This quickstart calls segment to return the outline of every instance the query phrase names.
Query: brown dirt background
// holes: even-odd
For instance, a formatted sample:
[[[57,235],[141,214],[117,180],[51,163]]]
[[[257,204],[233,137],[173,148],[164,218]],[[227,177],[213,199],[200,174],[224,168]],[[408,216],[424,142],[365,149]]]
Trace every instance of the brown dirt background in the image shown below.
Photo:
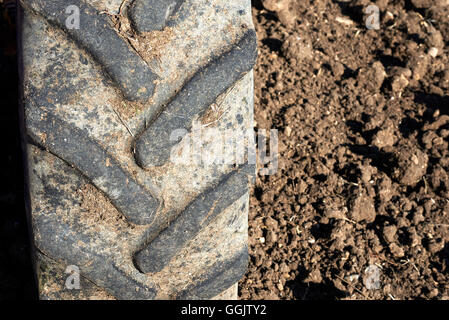
[[[240,299],[449,299],[449,151],[449,67],[448,45],[449,37],[449,0],[386,0],[372,1],[380,8],[380,30],[367,30],[364,9],[372,2],[361,0],[339,1],[335,0],[267,1],[253,0],[253,14],[259,41],[259,56],[255,72],[256,129],[279,129],[280,167],[275,175],[258,177],[251,198],[249,237],[251,258],[248,272],[239,284]],[[13,29],[1,10],[0,21],[1,120],[2,152],[0,168],[0,299],[36,299],[36,290],[31,270],[30,253],[23,199],[24,194],[17,110],[17,67],[15,57]],[[381,272],[379,289],[368,289],[369,271],[374,265]]]
[[[260,53],[255,71],[255,115],[258,129],[279,129],[280,166],[276,174],[269,176],[258,176],[251,198],[249,235],[251,259],[248,272],[240,284],[240,299],[449,299],[449,139],[449,70],[448,66],[449,16],[449,1],[401,0],[381,0],[377,1],[267,0],[253,2],[253,15],[259,40]],[[380,8],[380,30],[370,30],[365,27],[365,8],[372,3]],[[370,266],[379,270],[380,285],[376,290],[369,286]]]

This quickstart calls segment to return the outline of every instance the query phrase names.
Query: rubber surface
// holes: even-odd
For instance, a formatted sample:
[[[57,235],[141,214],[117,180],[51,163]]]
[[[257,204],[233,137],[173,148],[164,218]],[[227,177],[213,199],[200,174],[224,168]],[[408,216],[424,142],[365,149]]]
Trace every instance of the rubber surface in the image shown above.
[[[22,0],[19,14],[23,97],[24,144],[28,157],[29,211],[36,249],[36,265],[41,299],[211,299],[235,284],[246,271],[247,251],[248,188],[254,174],[254,165],[246,163],[174,163],[170,157],[175,149],[180,152],[186,149],[184,142],[194,137],[196,128],[214,128],[220,133],[230,133],[235,143],[242,133],[253,127],[253,96],[252,70],[257,54],[255,33],[252,27],[249,1],[133,1],[119,0],[71,1],[80,11],[80,29],[66,28],[67,3],[55,0]],[[67,266],[76,266],[80,271],[81,281],[79,290],[66,288]],[[216,146],[216,140],[202,141],[204,149]],[[176,140],[170,139],[173,132],[180,129],[185,133]]]

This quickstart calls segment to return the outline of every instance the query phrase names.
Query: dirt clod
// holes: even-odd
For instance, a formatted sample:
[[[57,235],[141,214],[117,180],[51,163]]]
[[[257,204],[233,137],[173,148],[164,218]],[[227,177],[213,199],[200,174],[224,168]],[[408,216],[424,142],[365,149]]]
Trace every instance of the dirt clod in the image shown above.
[[[384,227],[383,232],[383,236],[386,242],[390,243],[395,241],[395,237],[397,230],[396,226],[392,225]]]
[[[376,212],[374,206],[373,199],[367,195],[364,191],[358,190],[357,189],[356,193],[350,201],[350,206],[349,217],[353,220],[357,222],[363,221],[368,222],[373,222],[376,216]]]
[[[391,243],[389,246],[390,251],[393,255],[394,257],[398,258],[402,258],[404,256],[404,252],[403,248],[402,248],[395,243]]]
[[[408,186],[412,186],[422,179],[423,175],[426,173],[428,162],[428,156],[415,146],[404,145],[396,149],[395,153],[397,160],[397,166],[393,172],[393,177],[398,180],[402,184]]]

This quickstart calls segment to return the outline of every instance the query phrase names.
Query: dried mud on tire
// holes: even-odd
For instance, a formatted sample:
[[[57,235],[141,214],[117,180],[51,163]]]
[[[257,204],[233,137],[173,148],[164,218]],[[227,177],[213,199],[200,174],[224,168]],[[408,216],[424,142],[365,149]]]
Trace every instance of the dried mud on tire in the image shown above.
[[[253,1],[253,14],[261,52],[255,69],[255,116],[258,129],[279,129],[280,166],[277,174],[270,176],[258,176],[251,197],[249,233],[251,259],[248,273],[240,283],[240,298],[245,299],[449,299],[449,69],[449,3],[445,1],[363,1],[291,1],[278,1]],[[364,9],[371,4],[377,5],[380,12],[380,30],[368,30],[365,25]],[[373,269],[377,279],[373,282]]]

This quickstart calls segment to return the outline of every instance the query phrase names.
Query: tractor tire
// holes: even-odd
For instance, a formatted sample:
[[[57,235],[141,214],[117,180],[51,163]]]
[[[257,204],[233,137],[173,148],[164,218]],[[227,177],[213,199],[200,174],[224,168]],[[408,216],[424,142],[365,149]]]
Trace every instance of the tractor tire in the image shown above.
[[[21,95],[22,142],[26,167],[27,209],[32,235],[35,268],[40,299],[237,299],[236,284],[246,271],[248,259],[247,230],[250,185],[254,179],[255,165],[250,159],[250,151],[241,158],[236,148],[220,157],[222,153],[243,140],[249,151],[255,145],[251,135],[241,135],[253,130],[253,68],[257,54],[256,37],[252,22],[250,0],[70,0],[18,0],[18,40]],[[189,156],[186,161],[175,161],[180,154]],[[207,138],[206,130],[215,133]]]

